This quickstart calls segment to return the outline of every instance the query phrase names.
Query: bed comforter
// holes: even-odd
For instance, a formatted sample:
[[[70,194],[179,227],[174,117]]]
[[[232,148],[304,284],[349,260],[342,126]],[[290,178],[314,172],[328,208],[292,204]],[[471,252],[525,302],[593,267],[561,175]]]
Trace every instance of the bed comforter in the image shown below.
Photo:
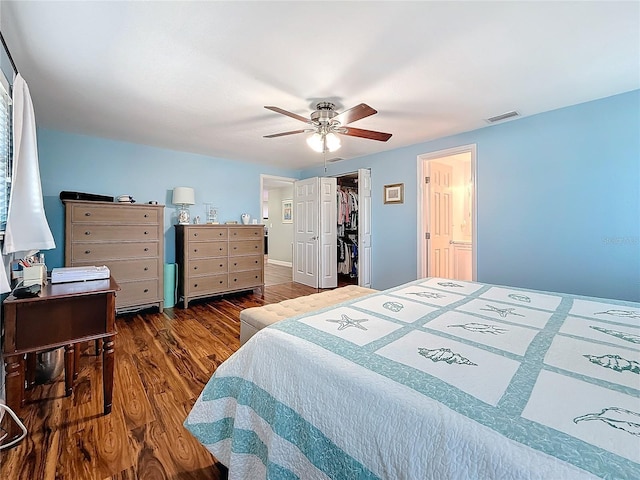
[[[260,332],[216,370],[186,419],[185,426],[229,471],[229,479],[537,479],[640,478],[640,304],[467,282],[427,278],[278,323]]]

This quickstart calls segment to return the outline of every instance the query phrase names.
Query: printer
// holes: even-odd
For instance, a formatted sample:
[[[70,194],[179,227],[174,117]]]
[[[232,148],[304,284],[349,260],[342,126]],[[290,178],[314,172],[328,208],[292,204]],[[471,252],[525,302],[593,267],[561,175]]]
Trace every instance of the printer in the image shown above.
[[[79,267],[61,267],[52,269],[51,278],[51,284],[61,283],[108,279],[110,276],[110,269],[106,266],[81,266]]]

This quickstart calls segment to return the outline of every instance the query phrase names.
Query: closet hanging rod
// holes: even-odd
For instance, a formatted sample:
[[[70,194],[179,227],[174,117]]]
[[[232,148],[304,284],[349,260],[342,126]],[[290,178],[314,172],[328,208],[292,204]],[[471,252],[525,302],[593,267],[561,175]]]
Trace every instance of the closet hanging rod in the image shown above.
[[[15,75],[17,75],[18,74],[18,70],[6,43],[1,31],[0,32],[0,40],[9,60]]]

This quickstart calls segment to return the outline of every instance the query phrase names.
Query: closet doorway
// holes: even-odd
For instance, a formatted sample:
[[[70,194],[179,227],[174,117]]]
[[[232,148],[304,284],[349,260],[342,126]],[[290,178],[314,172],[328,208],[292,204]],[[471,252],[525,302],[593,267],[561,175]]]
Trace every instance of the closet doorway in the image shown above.
[[[476,279],[476,190],[475,186],[476,172],[476,151],[475,144],[418,156],[419,185],[418,206],[419,223],[418,236],[418,273],[420,279],[429,276],[471,281]]]
[[[360,169],[357,171],[336,176],[337,186],[337,216],[338,224],[337,235],[338,257],[338,281],[340,285],[353,284],[371,288],[371,174],[369,169]]]

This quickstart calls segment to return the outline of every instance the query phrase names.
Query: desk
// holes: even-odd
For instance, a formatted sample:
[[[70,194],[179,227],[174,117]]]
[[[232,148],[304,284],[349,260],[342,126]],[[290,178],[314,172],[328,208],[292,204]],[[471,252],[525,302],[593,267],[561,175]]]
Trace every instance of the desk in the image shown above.
[[[114,359],[115,313],[115,294],[120,288],[113,278],[109,279],[45,285],[38,297],[18,299],[12,296],[7,297],[3,303],[4,321],[4,336],[2,340],[2,351],[4,358],[6,374],[6,404],[16,412],[24,405],[25,395],[25,354],[58,347],[65,347],[65,384],[67,397],[72,393],[74,374],[77,368],[75,343],[103,339],[103,374],[104,414],[110,413],[112,405]]]

